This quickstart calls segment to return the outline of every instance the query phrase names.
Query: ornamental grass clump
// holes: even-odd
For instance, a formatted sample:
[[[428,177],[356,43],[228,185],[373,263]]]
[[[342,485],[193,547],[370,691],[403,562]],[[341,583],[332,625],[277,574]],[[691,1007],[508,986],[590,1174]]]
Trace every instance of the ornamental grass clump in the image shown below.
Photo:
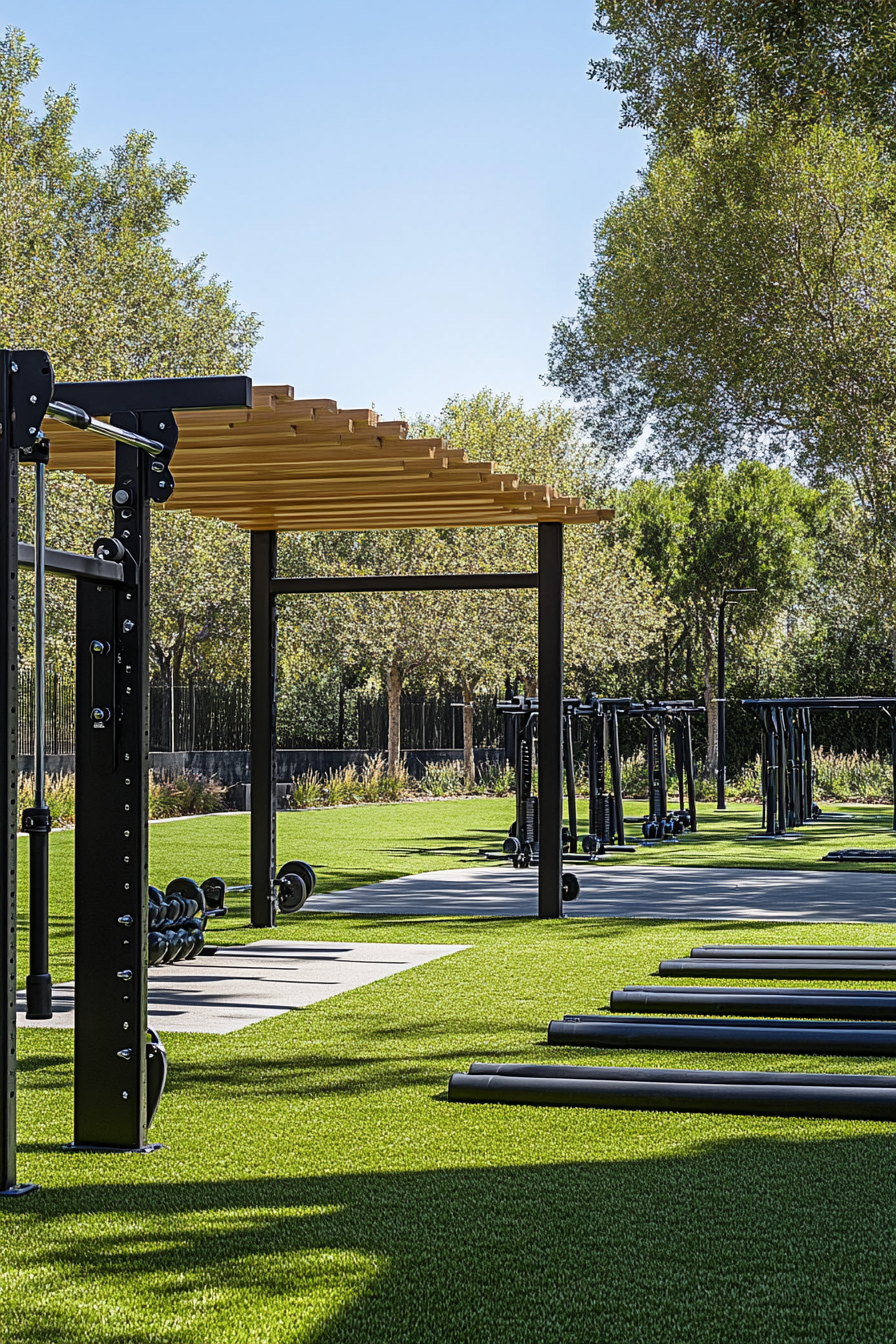
[[[208,814],[227,810],[227,789],[218,779],[205,777],[197,772],[184,772],[177,774],[160,773],[151,771],[149,779],[149,817],[153,820],[182,816]]]
[[[45,783],[45,801],[51,812],[52,824],[54,828],[74,826],[75,817],[75,785],[74,774],[52,774],[47,777]],[[34,774],[21,774],[18,785],[19,811],[34,806]]]

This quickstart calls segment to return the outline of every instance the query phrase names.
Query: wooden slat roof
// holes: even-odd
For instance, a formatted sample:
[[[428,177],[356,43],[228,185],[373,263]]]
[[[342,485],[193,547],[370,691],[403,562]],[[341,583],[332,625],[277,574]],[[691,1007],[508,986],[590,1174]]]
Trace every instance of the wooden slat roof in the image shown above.
[[[549,485],[524,483],[516,475],[498,472],[492,462],[473,462],[442,439],[408,439],[406,422],[381,420],[373,409],[339,409],[333,400],[295,398],[291,386],[255,386],[252,410],[177,411],[179,438],[172,464],[177,489],[165,507],[220,518],[248,530],[315,531],[524,524],[546,521],[592,524],[612,517],[612,510],[588,509],[578,497],[565,496]],[[43,426],[51,442],[50,467],[78,471],[101,483],[113,483],[114,445],[96,437],[49,420]]]

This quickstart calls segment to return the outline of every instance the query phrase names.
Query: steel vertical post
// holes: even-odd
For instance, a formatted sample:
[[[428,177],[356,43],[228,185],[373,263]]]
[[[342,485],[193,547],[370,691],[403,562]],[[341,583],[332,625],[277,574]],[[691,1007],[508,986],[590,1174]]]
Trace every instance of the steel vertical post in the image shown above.
[[[251,725],[250,878],[251,885],[250,914],[252,927],[269,928],[277,925],[273,883],[276,865],[276,719],[277,625],[276,608],[271,583],[276,574],[277,536],[276,531],[257,531],[251,533],[250,568],[250,621],[251,625],[250,676]]]
[[[726,602],[724,596],[719,604],[718,625],[717,672],[717,810],[727,810],[726,795],[726,686],[725,611]]]
[[[34,464],[34,653],[33,662],[34,684],[34,804],[23,813],[22,824],[29,837],[29,973],[26,979],[26,1017],[30,1020],[47,1020],[52,1018],[52,979],[49,972],[49,835],[53,821],[45,799],[45,706],[46,684],[45,648],[45,612],[46,464],[41,459]]]
[[[562,918],[563,718],[564,673],[563,650],[564,625],[563,524],[558,522],[538,523],[538,612],[539,752],[538,775],[539,821],[538,918]]]
[[[2,931],[0,938],[2,988],[0,992],[0,1132],[0,1193],[17,1193],[16,1134],[16,918],[17,774],[17,693],[18,617],[17,532],[18,520],[18,456],[11,433],[10,380],[11,352],[3,350],[0,354],[0,463],[2,467],[2,502],[0,506],[0,564],[2,568],[2,615],[0,619],[0,699],[3,711],[3,740],[5,744],[5,808],[0,824],[0,868],[3,885]]]

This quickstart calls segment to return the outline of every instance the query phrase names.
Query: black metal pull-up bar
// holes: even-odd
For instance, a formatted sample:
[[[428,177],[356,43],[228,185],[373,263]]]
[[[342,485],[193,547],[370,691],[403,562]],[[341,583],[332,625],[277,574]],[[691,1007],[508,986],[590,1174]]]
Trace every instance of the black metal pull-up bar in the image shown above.
[[[117,442],[122,442],[145,451],[155,458],[164,453],[165,449],[163,444],[128,430],[110,425],[91,416],[82,408],[65,403],[50,401],[47,411],[47,415],[73,428],[91,432]]]

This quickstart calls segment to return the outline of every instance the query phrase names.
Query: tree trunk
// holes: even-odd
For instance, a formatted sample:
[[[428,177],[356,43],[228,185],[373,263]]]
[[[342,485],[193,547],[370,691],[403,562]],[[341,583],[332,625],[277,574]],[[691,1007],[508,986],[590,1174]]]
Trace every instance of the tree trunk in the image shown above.
[[[388,696],[388,773],[393,776],[397,775],[401,759],[400,749],[402,671],[397,658],[393,658],[389,671],[387,692]]]
[[[463,769],[466,782],[471,787],[475,785],[476,780],[473,741],[473,706],[474,688],[465,680],[462,685],[463,703]]]
[[[524,693],[526,697],[534,698],[538,693],[538,682],[537,677],[526,673],[523,678],[524,682]]]

